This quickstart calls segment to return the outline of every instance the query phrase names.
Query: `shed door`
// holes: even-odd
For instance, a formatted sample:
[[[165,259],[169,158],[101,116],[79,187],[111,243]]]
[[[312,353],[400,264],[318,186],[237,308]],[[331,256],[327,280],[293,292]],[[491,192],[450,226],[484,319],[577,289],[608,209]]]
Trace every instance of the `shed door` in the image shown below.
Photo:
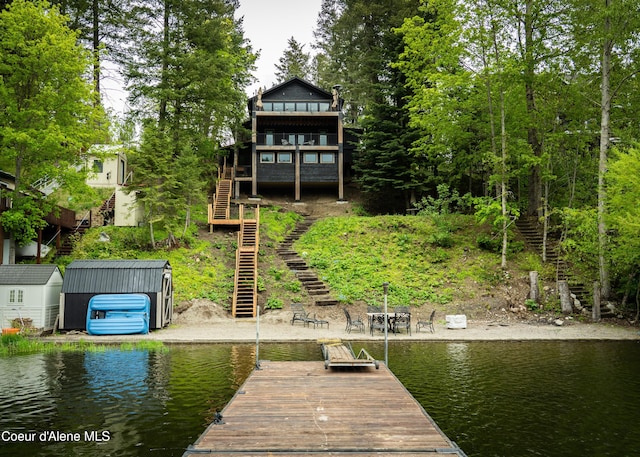
[[[172,298],[172,276],[170,271],[165,271],[163,275],[162,288],[162,298],[163,302],[162,304],[163,318],[161,323],[161,327],[167,325],[171,322],[172,318],[172,311],[173,307]]]

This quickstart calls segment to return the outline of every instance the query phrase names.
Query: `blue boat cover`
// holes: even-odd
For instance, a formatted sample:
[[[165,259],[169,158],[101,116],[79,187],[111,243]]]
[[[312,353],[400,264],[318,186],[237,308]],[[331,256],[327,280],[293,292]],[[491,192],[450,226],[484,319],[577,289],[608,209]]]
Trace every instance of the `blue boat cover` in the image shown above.
[[[86,328],[89,334],[94,335],[146,334],[149,332],[150,298],[145,294],[100,294],[92,297],[89,302],[86,320]]]

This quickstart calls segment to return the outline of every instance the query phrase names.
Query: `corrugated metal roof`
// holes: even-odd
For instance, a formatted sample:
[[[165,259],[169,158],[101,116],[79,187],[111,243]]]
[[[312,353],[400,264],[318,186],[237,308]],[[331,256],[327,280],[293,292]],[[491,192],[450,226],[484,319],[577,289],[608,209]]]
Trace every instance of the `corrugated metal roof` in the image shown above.
[[[162,274],[165,269],[170,269],[169,261],[165,260],[76,260],[66,267],[62,293],[131,293],[160,292],[162,288]]]
[[[5,264],[0,266],[0,285],[42,285],[46,284],[54,273],[58,269],[57,265],[49,264]]]

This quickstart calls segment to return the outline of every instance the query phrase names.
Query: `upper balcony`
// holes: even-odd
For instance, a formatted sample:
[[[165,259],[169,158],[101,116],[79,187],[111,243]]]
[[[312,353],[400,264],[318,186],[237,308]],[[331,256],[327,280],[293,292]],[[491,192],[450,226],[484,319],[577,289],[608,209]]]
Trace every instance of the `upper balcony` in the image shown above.
[[[291,133],[270,131],[268,132],[260,132],[256,134],[256,145],[261,146],[272,146],[282,148],[295,148],[296,146],[305,147],[334,147],[338,145],[338,135],[334,133],[305,132]]]
[[[292,101],[264,101],[262,104],[262,109],[258,112],[265,113],[324,113],[331,112],[336,113],[336,111],[331,109],[331,100],[324,101],[312,100],[313,101],[305,100],[300,100],[298,101],[294,100]]]

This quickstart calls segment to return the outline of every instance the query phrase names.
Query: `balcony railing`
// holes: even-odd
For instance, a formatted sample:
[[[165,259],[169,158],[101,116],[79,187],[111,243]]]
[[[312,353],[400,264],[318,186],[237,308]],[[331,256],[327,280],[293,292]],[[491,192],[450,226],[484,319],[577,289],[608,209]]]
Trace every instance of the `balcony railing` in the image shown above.
[[[290,101],[268,102],[263,102],[262,111],[271,112],[325,112],[332,111],[331,106],[331,101],[327,100],[328,101],[315,101],[311,102],[307,101]]]
[[[258,145],[271,146],[294,146],[298,145],[303,146],[334,146],[338,145],[338,138],[337,134],[321,133],[279,133],[272,132],[268,133],[257,133],[256,144]]]

